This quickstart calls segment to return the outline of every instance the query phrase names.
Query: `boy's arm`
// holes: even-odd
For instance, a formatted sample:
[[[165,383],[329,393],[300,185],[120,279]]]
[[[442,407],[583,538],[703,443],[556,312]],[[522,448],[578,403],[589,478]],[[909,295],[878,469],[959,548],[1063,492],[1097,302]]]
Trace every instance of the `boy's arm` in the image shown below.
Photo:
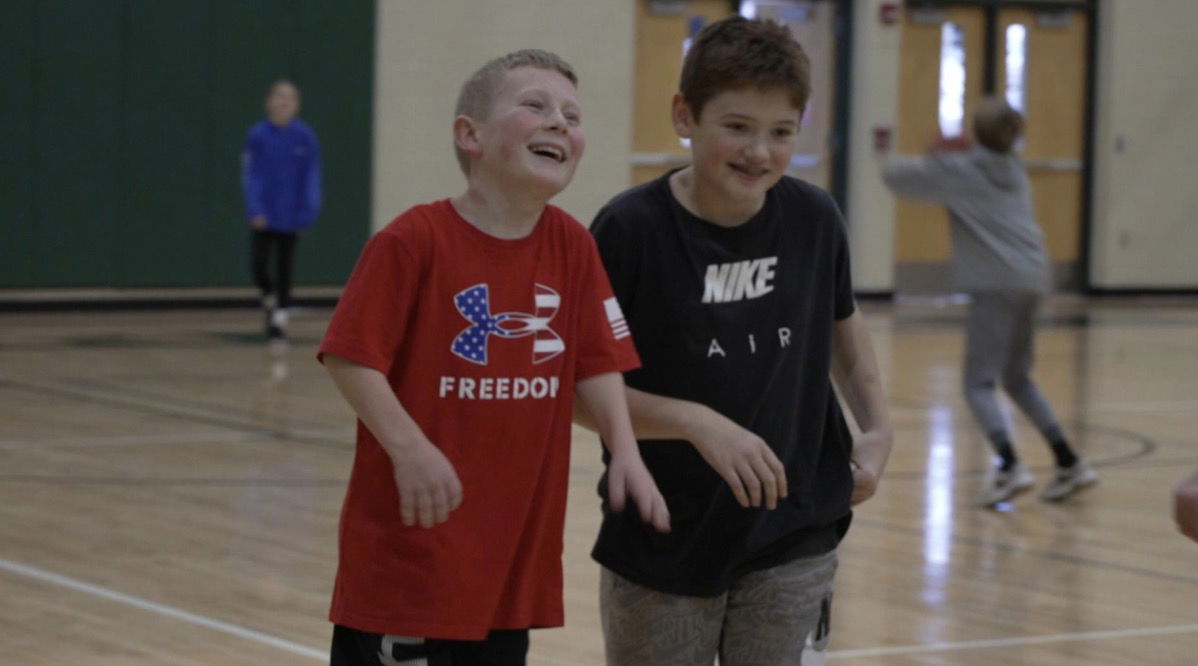
[[[304,185],[305,217],[306,221],[310,222],[318,217],[322,206],[322,169],[319,142],[314,132],[311,137],[310,153],[307,159],[307,167]]]
[[[265,208],[262,195],[264,187],[259,168],[254,158],[256,150],[257,140],[252,130],[241,155],[242,183],[247,215],[255,229],[264,229],[266,225]]]
[[[727,483],[741,506],[776,508],[778,499],[787,496],[787,479],[783,465],[764,439],[704,404],[626,388],[628,408],[636,435],[641,440],[661,439],[686,440],[692,443],[703,458]],[[575,422],[595,431],[595,421],[587,412],[575,409]]]
[[[1177,485],[1174,491],[1174,515],[1180,532],[1194,541],[1198,541],[1198,469],[1192,475]]]
[[[360,419],[371,431],[390,457],[399,496],[401,517],[404,525],[411,526],[418,524],[427,528],[447,521],[450,512],[460,506],[462,499],[462,486],[453,467],[445,456],[425,435],[399,402],[383,373],[373,368],[326,353],[323,360],[327,370],[340,391]]]
[[[848,317],[836,323],[833,342],[832,376],[861,431],[854,441],[852,454],[854,485],[852,500],[854,505],[869,499],[875,492],[887,462],[893,439],[888,409],[871,340],[859,309]]]
[[[945,167],[944,161],[951,157],[941,154],[915,156],[906,155],[888,157],[883,164],[882,177],[887,186],[898,195],[933,202],[946,203],[952,189],[951,175]]]
[[[630,496],[636,504],[643,520],[662,532],[669,532],[669,515],[664,499],[643,462],[633,432],[625,399],[623,378],[619,372],[607,372],[577,382],[575,389],[582,411],[591,417],[606,445],[611,456],[608,471],[608,496],[613,509],[620,511],[624,510],[626,497]]]

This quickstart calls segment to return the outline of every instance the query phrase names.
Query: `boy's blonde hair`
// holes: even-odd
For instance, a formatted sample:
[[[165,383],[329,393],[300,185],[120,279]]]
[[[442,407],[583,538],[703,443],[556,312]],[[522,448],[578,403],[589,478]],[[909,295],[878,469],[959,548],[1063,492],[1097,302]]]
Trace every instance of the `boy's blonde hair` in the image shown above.
[[[495,96],[500,87],[507,72],[522,67],[531,67],[557,72],[566,78],[577,88],[578,80],[573,68],[562,58],[555,53],[538,49],[522,49],[491,60],[478,69],[463,85],[460,91],[455,108],[455,116],[464,116],[477,120],[486,120],[489,115]],[[469,176],[469,156],[455,144],[455,154],[463,173]]]
[[[696,36],[684,60],[680,82],[680,91],[697,122],[705,103],[722,92],[753,87],[761,90],[780,89],[788,94],[791,103],[802,115],[811,93],[810,62],[804,50],[785,26],[766,19],[750,19],[734,16],[707,25]]]
[[[973,114],[973,132],[979,144],[993,151],[1003,153],[1010,152],[1018,138],[1022,135],[1024,127],[1024,117],[1001,97],[987,96],[979,102]]]

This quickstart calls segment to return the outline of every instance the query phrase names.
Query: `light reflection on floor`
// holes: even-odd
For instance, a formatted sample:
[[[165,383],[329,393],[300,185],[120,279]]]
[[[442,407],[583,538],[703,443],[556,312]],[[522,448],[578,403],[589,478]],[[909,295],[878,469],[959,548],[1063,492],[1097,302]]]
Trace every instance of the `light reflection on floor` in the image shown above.
[[[925,603],[937,605],[944,603],[944,590],[948,577],[951,556],[953,517],[954,461],[953,434],[954,429],[952,408],[944,405],[937,405],[928,410],[928,429],[929,449],[926,461],[926,478],[924,486],[924,531],[923,552],[925,582],[923,596]]]

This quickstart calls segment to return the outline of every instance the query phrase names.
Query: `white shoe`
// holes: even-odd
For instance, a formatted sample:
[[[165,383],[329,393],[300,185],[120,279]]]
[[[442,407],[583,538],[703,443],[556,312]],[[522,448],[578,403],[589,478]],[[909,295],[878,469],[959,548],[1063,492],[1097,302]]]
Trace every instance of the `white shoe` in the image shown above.
[[[1010,499],[1034,485],[1034,478],[1021,462],[1017,462],[1005,471],[995,468],[978,498],[979,506],[990,507]]]
[[[270,312],[267,328],[267,336],[269,340],[286,342],[286,329],[289,319],[287,309],[279,308]]]
[[[1046,501],[1062,501],[1081,490],[1097,482],[1098,476],[1091,466],[1085,460],[1079,460],[1071,466],[1066,468],[1058,468],[1054,477],[1039,493],[1040,499]]]

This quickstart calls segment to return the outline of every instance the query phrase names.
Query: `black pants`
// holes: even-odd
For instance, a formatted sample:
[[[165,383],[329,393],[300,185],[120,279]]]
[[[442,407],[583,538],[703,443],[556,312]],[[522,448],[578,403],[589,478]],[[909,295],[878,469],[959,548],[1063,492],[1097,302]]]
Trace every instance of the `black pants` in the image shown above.
[[[253,230],[251,249],[252,269],[253,278],[263,296],[276,294],[278,307],[283,308],[289,307],[292,281],[293,259],[297,235],[292,233],[258,230]],[[275,269],[273,273],[268,269],[273,258]]]
[[[412,645],[413,639],[405,639],[360,631],[335,624],[329,666],[525,666],[529,644],[529,630],[493,630],[483,641],[470,641],[427,639]]]

